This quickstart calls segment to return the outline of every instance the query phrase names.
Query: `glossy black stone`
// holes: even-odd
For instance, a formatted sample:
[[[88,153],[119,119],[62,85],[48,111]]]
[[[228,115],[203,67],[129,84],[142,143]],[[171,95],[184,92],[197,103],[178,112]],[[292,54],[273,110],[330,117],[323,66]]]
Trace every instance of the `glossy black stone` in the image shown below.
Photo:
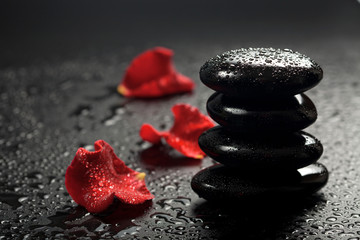
[[[270,170],[250,172],[245,169],[241,170],[230,168],[220,164],[204,169],[196,174],[193,178],[191,184],[192,189],[201,197],[210,200],[224,201],[228,202],[255,198],[268,197],[265,199],[281,197],[300,196],[316,192],[326,184],[328,179],[328,172],[325,166],[319,163],[316,163],[300,169],[288,171],[277,170],[271,171]]]
[[[303,167],[315,162],[319,159],[323,151],[322,145],[319,140],[309,134],[304,132],[284,133],[276,133],[265,135],[236,133],[230,132],[221,126],[217,126],[206,131],[199,138],[199,146],[208,156],[225,165],[246,169],[272,169],[276,168],[289,169],[295,169]]]
[[[290,96],[285,98],[281,98],[252,99],[235,99],[227,96],[221,93],[214,93],[209,99],[207,103],[207,111],[211,118],[221,125],[235,131],[247,132],[268,131],[266,132],[283,131],[297,131],[306,128],[316,121],[317,117],[317,113],[316,108],[311,100],[304,94],[299,94],[295,96]]]
[[[270,48],[254,48],[244,49],[240,49],[228,51],[209,60],[200,68],[200,80],[207,86],[216,91],[232,96],[246,98],[257,98],[265,96],[275,96],[284,95],[289,96],[298,94],[311,88],[318,84],[322,78],[323,72],[320,66],[310,58],[302,54],[286,49],[283,50]]]

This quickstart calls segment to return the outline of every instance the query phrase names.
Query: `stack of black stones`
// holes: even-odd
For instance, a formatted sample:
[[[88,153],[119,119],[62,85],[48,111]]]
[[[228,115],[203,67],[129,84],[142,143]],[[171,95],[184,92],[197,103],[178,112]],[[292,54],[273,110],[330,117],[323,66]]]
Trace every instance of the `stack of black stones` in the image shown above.
[[[313,136],[301,130],[311,125],[317,118],[317,111],[312,101],[303,93],[318,84],[322,78],[323,74],[321,67],[307,56],[288,49],[283,50],[270,48],[251,48],[228,51],[209,60],[202,66],[200,73],[201,81],[210,88],[216,91],[208,100],[207,105],[208,115],[221,125],[210,129],[202,134],[199,139],[199,145],[204,152],[218,163],[197,173],[193,178],[191,185],[193,189],[199,196],[209,200],[227,200],[252,199],[262,197],[293,196],[301,196],[315,192],[324,186],[328,179],[328,172],[324,165],[315,162],[322,156],[323,149],[322,144]]]

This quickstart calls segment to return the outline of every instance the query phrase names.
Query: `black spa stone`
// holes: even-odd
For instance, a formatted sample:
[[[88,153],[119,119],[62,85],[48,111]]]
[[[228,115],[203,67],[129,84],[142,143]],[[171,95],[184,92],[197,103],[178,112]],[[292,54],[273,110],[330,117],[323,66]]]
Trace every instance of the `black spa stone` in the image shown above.
[[[233,131],[246,132],[256,132],[293,131],[297,131],[306,128],[316,121],[317,115],[316,108],[311,100],[304,94],[299,94],[295,96],[274,99],[270,98],[252,99],[235,99],[227,96],[221,93],[214,93],[209,99],[207,103],[207,111],[211,118],[221,125],[227,127]]]
[[[302,54],[286,49],[283,50],[271,48],[251,48],[243,49],[231,50],[208,60],[200,69],[200,80],[207,86],[216,91],[221,92],[227,95],[244,98],[257,98],[266,96],[293,95],[303,92],[317,85],[322,78],[323,72],[320,66],[310,58]]]
[[[220,126],[217,126],[204,132],[199,138],[199,146],[208,156],[221,163],[228,166],[239,168],[252,170],[281,168],[284,169],[295,169],[303,167],[315,162],[319,159],[323,151],[323,147],[319,140],[309,134],[304,132],[284,133],[278,132],[270,134],[262,134],[264,135],[249,133],[248,134],[231,132]]]
[[[242,171],[219,164],[202,170],[195,175],[191,182],[191,187],[199,196],[208,200],[223,201],[229,202],[250,199],[261,199],[265,196],[267,201],[272,198],[296,196],[300,196],[310,194],[316,192],[326,184],[328,179],[328,172],[325,166],[319,163],[315,163],[303,168],[289,171],[276,170],[270,171],[270,170],[250,172],[245,169]]]

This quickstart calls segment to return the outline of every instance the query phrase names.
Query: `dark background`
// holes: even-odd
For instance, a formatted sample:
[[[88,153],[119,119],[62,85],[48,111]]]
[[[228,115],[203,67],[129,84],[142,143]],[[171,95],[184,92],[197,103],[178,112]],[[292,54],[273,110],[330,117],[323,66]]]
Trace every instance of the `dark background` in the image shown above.
[[[81,236],[85,239],[112,238],[158,239],[219,239],[235,234],[246,239],[360,239],[360,165],[359,161],[360,129],[360,3],[355,0],[258,1],[100,1],[0,1],[0,239],[72,238]],[[317,107],[319,115],[317,122],[306,130],[321,140],[325,149],[323,156],[319,161],[327,166],[330,172],[329,182],[319,193],[299,201],[289,200],[279,205],[265,198],[256,203],[239,203],[237,207],[222,203],[209,203],[197,197],[190,187],[191,177],[202,168],[214,164],[210,158],[199,161],[184,158],[166,146],[154,147],[141,141],[138,132],[142,123],[148,122],[161,129],[169,129],[172,124],[171,105],[181,102],[190,103],[205,113],[205,104],[212,91],[201,84],[198,78],[199,67],[209,58],[224,51],[244,47],[264,47],[289,48],[308,55],[323,67],[324,79],[318,86],[307,93]],[[96,139],[103,139],[113,146],[115,151],[131,168],[147,172],[146,183],[156,197],[151,204],[129,209],[119,206],[105,214],[91,215],[72,201],[64,186],[64,174],[78,147],[90,148]],[[126,99],[116,93],[116,88],[131,60],[141,52],[156,46],[163,46],[175,50],[174,63],[178,71],[192,78],[197,85],[193,93],[150,100]]]

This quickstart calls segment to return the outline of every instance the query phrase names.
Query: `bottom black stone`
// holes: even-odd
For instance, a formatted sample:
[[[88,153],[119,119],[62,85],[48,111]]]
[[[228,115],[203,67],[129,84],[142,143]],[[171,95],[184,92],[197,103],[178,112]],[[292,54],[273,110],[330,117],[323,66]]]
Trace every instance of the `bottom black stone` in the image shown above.
[[[315,163],[300,169],[289,171],[241,171],[237,169],[227,167],[221,164],[214,165],[199,172],[193,177],[191,184],[192,189],[201,197],[208,200],[233,201],[257,198],[262,197],[268,197],[272,198],[292,196],[300,196],[310,194],[315,192],[322,188],[327,183],[328,177],[328,172],[325,166],[319,163]]]

